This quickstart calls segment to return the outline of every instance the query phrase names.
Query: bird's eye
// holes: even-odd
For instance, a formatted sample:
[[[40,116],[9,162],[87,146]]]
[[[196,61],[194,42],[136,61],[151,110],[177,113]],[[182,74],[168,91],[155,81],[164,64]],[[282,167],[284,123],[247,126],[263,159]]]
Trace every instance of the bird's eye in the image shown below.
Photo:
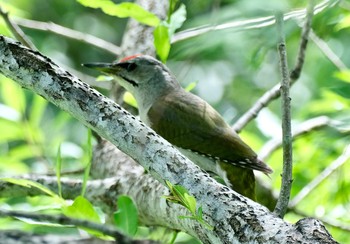
[[[129,72],[134,70],[135,68],[136,70],[137,65],[134,63],[121,63],[117,65],[125,69]]]

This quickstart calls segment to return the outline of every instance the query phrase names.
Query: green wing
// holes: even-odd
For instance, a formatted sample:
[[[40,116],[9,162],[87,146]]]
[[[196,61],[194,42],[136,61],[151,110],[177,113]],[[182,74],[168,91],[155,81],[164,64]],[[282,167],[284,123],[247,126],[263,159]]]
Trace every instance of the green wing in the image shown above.
[[[188,149],[203,154],[210,155],[237,166],[267,172],[272,171],[264,163],[257,159],[257,156],[250,147],[245,144],[239,137],[227,124],[217,112],[207,103],[198,97],[190,93],[185,96],[183,95],[185,91],[180,91],[169,94],[156,101],[148,112],[148,116],[152,128],[159,134],[171,143],[184,149]]]

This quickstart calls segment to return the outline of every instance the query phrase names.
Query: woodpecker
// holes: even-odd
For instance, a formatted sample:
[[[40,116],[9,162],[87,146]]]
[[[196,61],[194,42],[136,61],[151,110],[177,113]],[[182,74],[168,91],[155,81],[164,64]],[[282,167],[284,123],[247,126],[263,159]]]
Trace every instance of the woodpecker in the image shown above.
[[[255,178],[253,170],[261,171],[266,174],[272,173],[271,168],[257,158],[257,154],[250,148],[224,120],[218,112],[206,102],[197,96],[184,90],[169,69],[159,61],[149,55],[134,55],[122,59],[118,62],[108,63],[94,63],[82,64],[87,67],[96,69],[113,77],[124,88],[134,95],[138,105],[140,119],[160,135],[176,147],[187,157],[205,171],[213,173],[221,177],[229,187],[241,194],[255,200]]]

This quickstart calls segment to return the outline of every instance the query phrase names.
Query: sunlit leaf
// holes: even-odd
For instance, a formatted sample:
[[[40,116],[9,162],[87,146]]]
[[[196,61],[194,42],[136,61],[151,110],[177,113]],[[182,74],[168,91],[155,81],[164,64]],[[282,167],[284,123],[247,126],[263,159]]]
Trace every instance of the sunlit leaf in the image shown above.
[[[333,75],[337,78],[343,81],[348,82],[350,83],[350,70],[341,70],[343,71],[338,71]]]
[[[5,104],[13,108],[20,113],[23,114],[24,112],[25,107],[26,103],[25,99],[24,90],[17,84],[11,80],[7,79],[3,79],[5,80],[1,83],[1,95],[3,100]]]
[[[118,17],[123,18],[131,17],[135,19],[139,22],[151,26],[157,26],[160,21],[158,17],[154,14],[149,12],[137,4],[129,2],[124,2],[116,5],[113,1],[109,0],[76,0],[81,4],[87,7],[96,8],[100,8],[105,13],[109,15]]]
[[[189,91],[193,90],[196,86],[198,82],[197,80],[196,82],[192,82],[185,87],[185,90],[189,92]]]
[[[63,207],[62,210],[63,214],[64,214],[69,217],[80,219],[83,219],[98,223],[102,223],[98,214],[91,203],[85,198],[81,196],[78,196],[74,201],[72,205]]]
[[[339,31],[340,30],[345,28],[349,28],[350,26],[350,14],[349,14],[345,16],[338,22],[338,23],[335,27],[335,29]]]
[[[163,24],[158,25],[154,31],[154,43],[156,50],[157,54],[163,63],[165,63],[168,57],[170,50],[170,44],[169,33],[168,28],[165,23]]]
[[[124,102],[136,108],[138,108],[137,102],[135,98],[130,92],[126,91],[123,96],[123,98]]]
[[[114,79],[110,76],[100,75],[96,78],[96,81],[99,81],[97,82],[102,81],[100,82],[105,81],[111,81]]]
[[[30,111],[29,121],[32,126],[36,126],[38,127],[40,126],[40,122],[43,117],[44,113],[48,103],[47,100],[46,100],[40,96],[34,96],[32,104]]]
[[[186,193],[184,193],[184,197],[186,201],[186,205],[187,205],[189,210],[191,211],[189,212],[195,213],[196,211],[196,199],[192,196]]]
[[[0,142],[7,142],[11,140],[17,140],[24,139],[23,130],[22,126],[19,123],[12,121],[0,118],[0,127],[1,131]]]
[[[29,173],[30,171],[30,169],[27,164],[26,164],[22,161],[20,159],[14,158],[10,156],[0,155],[0,163],[1,167],[0,168],[0,172],[3,176],[4,174],[9,175],[13,175]]]
[[[54,198],[61,199],[59,196],[48,188],[41,184],[36,182],[25,179],[9,178],[0,178],[1,181],[5,181],[14,184],[29,188],[31,188],[33,187]],[[64,201],[63,198],[62,201]]]

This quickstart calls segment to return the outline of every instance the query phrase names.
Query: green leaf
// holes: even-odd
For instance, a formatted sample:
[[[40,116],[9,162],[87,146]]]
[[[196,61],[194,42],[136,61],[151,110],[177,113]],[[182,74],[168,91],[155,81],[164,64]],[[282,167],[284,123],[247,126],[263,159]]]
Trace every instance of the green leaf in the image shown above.
[[[134,236],[137,230],[138,224],[138,214],[137,209],[131,198],[125,195],[121,195],[120,197],[119,195],[117,202],[118,209],[119,210],[114,213],[114,218],[116,226],[124,233],[130,236]]]
[[[172,37],[176,30],[177,29],[181,27],[186,19],[186,8],[184,4],[181,4],[180,6],[171,16],[168,23],[169,23],[169,35],[171,40],[171,36]]]
[[[198,82],[197,80],[196,82],[192,82],[185,87],[185,90],[189,92],[195,88]]]
[[[165,63],[168,57],[170,50],[170,44],[169,31],[167,25],[166,27],[166,23],[162,23],[155,28],[154,33],[154,43],[156,50],[156,52],[159,57],[163,63]]]
[[[346,82],[350,83],[350,70],[343,70],[341,71],[335,72],[334,76],[339,79]]]
[[[333,87],[330,87],[330,90],[339,95],[347,99],[350,99],[350,83],[341,81],[337,81],[339,82],[335,82]]]
[[[19,123],[14,121],[9,120],[0,118],[0,126],[1,130],[0,143],[8,142],[12,140],[19,140],[23,139],[24,140],[23,126]]]
[[[335,27],[336,30],[338,31],[345,28],[349,28],[350,26],[350,15],[345,15],[347,16],[343,17]]]
[[[126,91],[124,94],[123,98],[124,102],[136,108],[138,108],[137,102],[135,98],[130,92]]]
[[[114,16],[121,18],[125,18],[129,17],[133,18],[139,22],[151,26],[156,26],[160,23],[160,19],[154,14],[146,10],[139,5],[134,3],[127,2],[119,3],[121,4],[116,4],[110,0],[76,0],[81,4],[87,7],[96,8],[100,8],[105,13],[109,15]]]
[[[98,223],[102,223],[98,214],[91,203],[85,198],[81,196],[78,196],[74,201],[72,205],[62,207],[62,211],[64,215],[74,218],[87,220]]]
[[[203,219],[203,211],[201,205],[198,209],[198,211],[196,211],[196,199],[188,193],[187,189],[179,185],[172,185],[171,182],[170,182],[166,180],[165,182],[169,189],[172,195],[173,196],[163,196],[167,199],[166,200],[177,203],[185,207],[190,211],[192,215],[190,216],[177,216],[181,219],[192,219],[197,221],[203,225],[209,230],[213,230],[213,227],[207,223]]]
[[[4,79],[2,83],[1,84],[1,95],[3,100],[5,104],[11,107],[23,115],[25,109],[26,103],[24,92],[24,90],[17,84],[16,83],[9,79]]]
[[[0,178],[1,181],[3,181],[18,185],[29,188],[33,187],[52,197],[60,200],[64,203],[64,199],[60,198],[59,196],[49,189],[43,185],[39,183],[35,182],[25,179],[7,178]]]
[[[96,78],[97,83],[98,82],[107,81],[112,81],[113,79],[114,78],[110,76],[100,75]]]
[[[202,219],[203,215],[203,211],[201,205],[198,209],[197,216],[200,218],[198,219]]]
[[[44,114],[46,108],[48,104],[47,100],[46,100],[40,96],[36,96],[36,94],[33,98],[33,102],[30,111],[29,121],[32,127],[33,126],[39,127],[40,126],[40,122]]]
[[[189,212],[196,213],[196,199],[192,196],[186,193],[184,193],[184,197],[186,201],[187,208],[191,211]]]

